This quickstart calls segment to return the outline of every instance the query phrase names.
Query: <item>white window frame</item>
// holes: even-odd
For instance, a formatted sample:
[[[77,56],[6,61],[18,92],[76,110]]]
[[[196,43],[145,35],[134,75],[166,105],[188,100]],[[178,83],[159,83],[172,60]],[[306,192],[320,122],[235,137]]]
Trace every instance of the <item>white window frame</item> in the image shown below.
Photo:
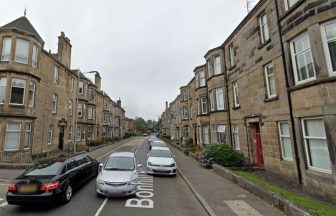
[[[189,138],[190,135],[189,126],[183,126],[183,134],[184,138]]]
[[[288,135],[286,135],[282,134],[281,129],[281,124],[287,124],[288,126],[288,131],[289,129],[289,122],[287,121],[282,121],[278,122],[278,129],[279,133],[280,143],[282,158],[283,160],[292,161],[293,161],[293,155],[292,155],[293,153],[291,148],[291,158],[286,157],[284,154],[284,144],[282,139],[284,138],[288,138],[290,142],[290,146],[292,149],[292,144],[290,139],[290,130]]]
[[[234,50],[233,45],[232,43],[229,47],[229,54],[230,60],[229,58],[230,62],[230,67],[236,66],[235,65],[234,54]]]
[[[210,106],[210,110],[213,111],[215,110],[215,104],[214,91],[212,90],[209,91]]]
[[[215,56],[213,60],[214,64],[214,75],[217,75],[222,73],[221,66],[221,60],[220,55],[216,56]]]
[[[48,145],[51,145],[53,141],[53,133],[54,125],[49,125],[48,130],[48,141],[47,139]]]
[[[292,4],[290,1],[292,0],[284,0],[285,5],[285,9],[286,11],[298,2],[300,0],[295,0]]]
[[[234,103],[234,107],[238,107],[240,106],[239,99],[238,83],[236,80],[234,83],[233,81],[233,95]]]
[[[55,114],[57,113],[57,109],[58,95],[57,94],[53,94],[52,97],[52,113]]]
[[[213,64],[213,60],[211,57],[207,62],[208,76],[209,77],[213,76],[214,72]]]
[[[270,39],[268,24],[267,16],[268,15],[264,14],[259,17],[259,24],[261,36],[261,40],[262,44],[266,42]]]
[[[202,125],[202,132],[203,144],[210,144],[209,128],[209,125]],[[207,143],[205,139],[205,138],[207,137]],[[205,132],[207,133],[204,133]]]
[[[81,141],[81,135],[82,137],[81,131],[81,127],[79,126],[77,126],[76,133],[76,141]]]
[[[77,117],[82,117],[83,115],[83,106],[80,102],[78,105],[77,113]]]
[[[277,91],[276,78],[274,68],[272,63],[270,63],[264,66],[265,79],[266,83],[267,98],[273,98],[277,96]],[[275,90],[274,94],[271,94],[270,84],[269,79],[271,77],[271,75],[274,80],[274,86],[275,84],[274,88]],[[269,74],[270,70],[271,67],[272,69],[272,74]]]
[[[60,83],[59,82],[59,68],[56,66],[54,66],[54,71],[53,82],[56,84]]]
[[[71,141],[72,139],[72,125],[69,125],[69,129],[68,134],[69,138],[68,136],[68,141]]]
[[[31,81],[30,81],[28,92],[28,106],[30,107],[34,107],[35,101],[35,89],[36,87],[35,82]]]
[[[8,81],[7,77],[0,77],[0,84],[1,84],[1,81],[4,80],[4,84],[5,85],[0,85],[0,91],[1,89],[1,87],[5,89],[0,92],[3,94],[3,100],[0,100],[0,104],[4,104],[4,103],[6,99],[7,85],[7,79]]]
[[[328,42],[327,36],[325,31],[326,29],[324,28],[328,25],[335,25],[336,27],[336,20],[333,20],[322,24],[321,27],[321,32],[323,44],[325,56],[326,56],[326,60],[329,74],[331,76],[336,76],[336,68],[334,72],[333,68],[331,58],[329,50]],[[335,41],[336,43],[336,37],[334,38],[332,38],[331,41]]]
[[[73,115],[73,103],[71,99],[69,99],[68,102],[68,115],[71,116]]]
[[[92,107],[89,106],[88,109],[88,119],[91,120],[92,120]]]
[[[26,80],[22,79],[14,78],[12,78],[11,82],[11,86],[10,97],[9,104],[14,105],[24,105],[25,101],[25,94]],[[13,87],[18,88],[23,88],[18,86],[13,86],[13,81],[15,80],[20,80],[24,82],[23,92],[23,96],[22,103],[18,104],[20,103],[11,103],[12,93]]]
[[[4,37],[3,39],[3,43],[1,44],[3,44],[1,56],[1,61],[6,62],[10,61],[11,57],[12,40],[12,37]],[[5,53],[5,52],[8,48],[9,52],[10,53]]]
[[[323,122],[324,124],[324,119],[320,117],[317,117],[313,118],[304,118],[301,120],[303,135],[304,142],[306,155],[307,163],[309,169],[326,173],[330,174],[332,173],[332,169],[330,166],[330,170],[328,170],[316,167],[310,165],[310,158],[308,148],[307,139],[323,139],[327,140],[327,138],[325,137],[310,137],[306,135],[305,121],[308,120],[312,120],[321,119]],[[329,154],[329,149],[327,144],[328,152]],[[328,156],[330,160],[330,156],[328,154]],[[331,166],[331,161],[330,164]]]
[[[26,123],[25,126],[25,136],[24,149],[29,149],[31,144],[31,133],[32,125],[29,121],[29,123]],[[27,141],[28,143],[28,147],[26,147]]]
[[[316,74],[315,67],[312,50],[311,49],[309,33],[307,32],[305,32],[291,41],[290,44],[291,54],[293,66],[293,70],[296,84],[300,84],[308,82],[316,79]],[[297,65],[296,56],[304,53],[310,51],[310,53],[312,64],[314,75],[313,77],[308,78],[304,80],[299,81],[298,78],[298,74]],[[307,36],[308,37],[309,47],[309,48],[299,52],[300,53],[295,53],[294,43],[303,38]]]
[[[38,57],[38,46],[34,43],[33,42],[32,53],[32,65],[35,69],[37,67]]]
[[[15,53],[14,60],[15,62],[24,64],[28,64],[29,60],[29,45],[30,47],[29,41],[25,40],[26,39],[17,38],[16,41]],[[23,48],[27,48],[26,53],[23,53],[25,54],[21,56],[17,54],[19,45],[17,44],[21,43],[21,41],[24,46],[28,46]],[[25,55],[27,56],[24,56]]]
[[[224,89],[222,88],[217,88],[216,87],[215,92],[214,96],[215,94],[216,104],[216,110],[224,110],[225,108],[225,102],[224,93]],[[219,106],[220,102],[219,104],[219,99],[222,99],[223,105],[224,106]],[[221,98],[220,94],[221,92],[222,96]]]
[[[199,80],[200,84],[199,82],[199,87],[203,87],[206,86],[206,72],[205,71],[201,71],[198,73],[200,77],[199,76]]]
[[[240,146],[239,131],[239,127],[236,125],[232,125],[232,139],[233,139],[232,141],[233,145],[236,150],[240,150]],[[238,139],[236,140],[236,137]],[[235,142],[237,141],[238,141],[239,142]]]
[[[217,126],[216,124],[212,124],[211,126],[210,124],[210,130],[211,134],[210,132],[211,136],[210,134],[211,143],[214,144],[218,142],[217,137]]]
[[[84,82],[83,81],[79,81],[78,88],[78,94],[84,94]]]
[[[204,114],[208,114],[209,106],[208,105],[208,101],[207,97],[202,97],[200,98],[201,104],[200,103],[201,107],[201,114],[204,115]],[[204,110],[204,104],[206,104],[207,110]]]
[[[8,122],[7,125],[5,139],[4,147],[4,151],[18,151],[20,147],[21,141],[21,123],[15,122]],[[19,142],[17,148],[15,149],[9,149],[5,148],[7,147],[6,143],[7,145],[7,136],[8,132],[11,133],[18,133],[19,138],[18,136],[18,138]],[[19,129],[17,130],[8,130],[9,126],[8,128],[9,124],[19,124]]]

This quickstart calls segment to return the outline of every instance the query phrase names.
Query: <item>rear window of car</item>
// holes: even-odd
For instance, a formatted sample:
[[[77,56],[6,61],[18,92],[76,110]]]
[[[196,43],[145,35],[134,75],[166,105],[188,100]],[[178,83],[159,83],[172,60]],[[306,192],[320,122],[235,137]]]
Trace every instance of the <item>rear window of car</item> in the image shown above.
[[[104,170],[115,171],[131,171],[135,169],[135,167],[134,158],[132,157],[115,156],[111,156],[107,161],[105,164],[104,169]]]
[[[166,144],[163,142],[155,142],[154,141],[153,146],[158,147],[166,147]]]
[[[170,150],[169,150],[153,149],[150,154],[150,157],[156,157],[171,158],[172,156],[172,154]]]
[[[50,163],[44,163],[38,164],[34,166],[25,172],[25,175],[28,176],[36,176],[53,175],[57,175],[59,171],[59,170],[63,163],[61,162],[54,162]]]

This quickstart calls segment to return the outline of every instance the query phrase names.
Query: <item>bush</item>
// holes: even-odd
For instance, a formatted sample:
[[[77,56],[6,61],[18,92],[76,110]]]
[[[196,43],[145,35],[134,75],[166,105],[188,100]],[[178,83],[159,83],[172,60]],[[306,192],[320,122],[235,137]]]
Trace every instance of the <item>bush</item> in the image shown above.
[[[102,140],[100,139],[96,139],[98,140],[90,140],[87,145],[90,146],[97,146],[102,144]]]
[[[171,136],[166,134],[161,134],[160,137],[165,139],[170,140],[171,138]]]
[[[196,145],[196,146],[193,150],[194,156],[198,158],[202,153],[203,150],[201,146],[200,145]]]
[[[234,149],[230,145],[226,144],[217,144],[206,148],[203,153],[203,155],[207,158],[212,158],[214,163],[227,167],[238,167],[242,166],[244,162],[244,158],[243,154]]]

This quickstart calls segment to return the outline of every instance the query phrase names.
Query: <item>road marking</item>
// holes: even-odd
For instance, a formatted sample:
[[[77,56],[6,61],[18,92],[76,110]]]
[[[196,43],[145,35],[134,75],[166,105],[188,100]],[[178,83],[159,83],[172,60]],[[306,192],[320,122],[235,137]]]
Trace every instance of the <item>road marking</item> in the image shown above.
[[[4,207],[9,204],[6,202],[5,202],[1,204],[0,203],[0,207]],[[0,198],[0,201],[4,200]]]
[[[238,195],[239,198],[245,198],[247,196],[245,195]]]
[[[95,215],[95,216],[99,216],[99,215],[106,204],[108,199],[109,198],[105,198],[105,199],[100,207],[97,211]]]
[[[242,216],[262,216],[262,214],[261,214],[247,203],[243,200],[230,200],[232,201],[226,200],[228,201],[224,201],[226,205],[228,205],[233,212],[237,215]]]

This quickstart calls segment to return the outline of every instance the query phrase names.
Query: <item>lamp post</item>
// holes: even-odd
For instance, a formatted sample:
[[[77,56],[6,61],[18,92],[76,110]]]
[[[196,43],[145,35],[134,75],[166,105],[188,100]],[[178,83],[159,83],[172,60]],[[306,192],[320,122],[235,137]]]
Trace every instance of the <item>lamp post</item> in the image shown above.
[[[80,74],[84,74],[95,73],[98,71],[95,71],[81,72],[78,68],[77,73],[77,78],[76,101],[75,118],[75,128],[74,133],[75,131],[74,136],[74,154],[76,154],[77,138],[77,133],[78,117],[78,102],[79,86],[80,78]],[[81,138],[81,133],[80,136]],[[83,92],[84,94],[84,91]]]

